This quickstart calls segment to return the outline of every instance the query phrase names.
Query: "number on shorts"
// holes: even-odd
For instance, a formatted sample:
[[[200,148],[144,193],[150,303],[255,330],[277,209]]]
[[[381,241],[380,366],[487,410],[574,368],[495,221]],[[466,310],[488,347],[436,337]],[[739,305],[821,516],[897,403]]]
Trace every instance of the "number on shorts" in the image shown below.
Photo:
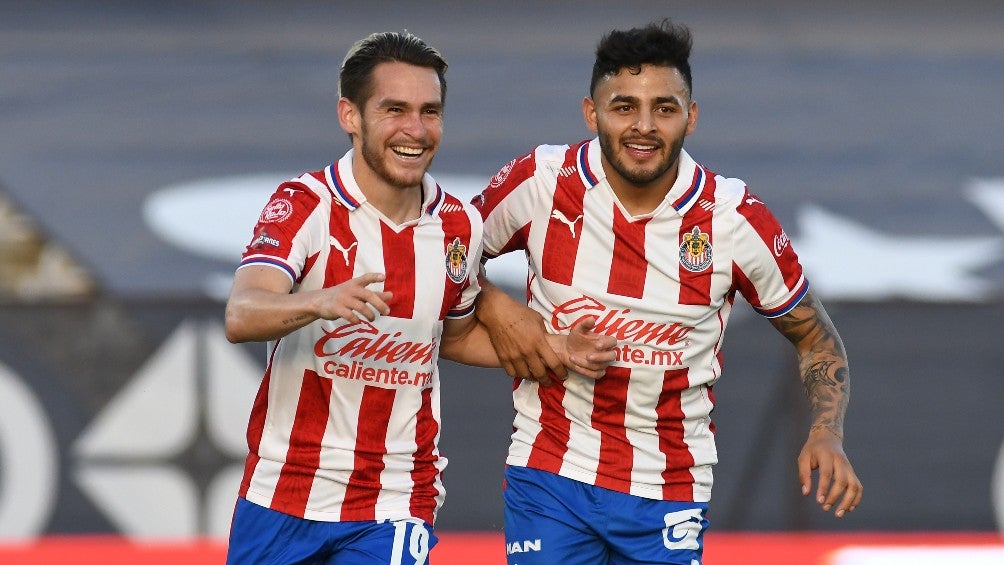
[[[429,533],[423,523],[407,520],[393,521],[395,532],[390,565],[404,565],[403,558],[404,549],[409,523],[412,527],[408,545],[408,551],[413,560],[414,565],[425,565],[429,552]]]

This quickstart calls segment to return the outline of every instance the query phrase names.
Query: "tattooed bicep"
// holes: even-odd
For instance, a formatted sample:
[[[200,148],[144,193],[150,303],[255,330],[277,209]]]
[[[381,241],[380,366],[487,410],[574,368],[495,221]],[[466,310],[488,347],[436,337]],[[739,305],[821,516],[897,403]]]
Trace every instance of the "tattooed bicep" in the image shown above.
[[[836,330],[820,302],[812,292],[807,292],[800,302],[790,312],[770,320],[775,328],[790,341],[797,345],[803,342],[807,338],[811,338],[815,341],[821,339],[838,339]]]

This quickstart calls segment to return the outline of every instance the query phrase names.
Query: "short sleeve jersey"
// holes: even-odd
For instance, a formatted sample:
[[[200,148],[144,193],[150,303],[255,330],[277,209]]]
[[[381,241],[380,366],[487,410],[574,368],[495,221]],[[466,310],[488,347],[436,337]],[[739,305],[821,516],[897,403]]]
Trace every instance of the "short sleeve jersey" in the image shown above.
[[[249,453],[239,494],[252,502],[298,517],[323,521],[347,521],[418,518],[432,524],[445,495],[441,475],[448,461],[436,447],[440,433],[439,376],[436,360],[444,319],[471,316],[478,291],[477,275],[482,243],[482,221],[475,208],[443,192],[428,174],[423,181],[424,200],[420,219],[396,226],[367,201],[352,175],[352,151],[338,162],[280,185],[264,208],[239,268],[262,264],[285,272],[293,283],[292,293],[331,287],[368,272],[386,273],[386,282],[369,288],[393,292],[390,314],[352,324],[343,319],[318,320],[270,344],[265,374],[253,407],[248,428]]]
[[[661,204],[649,214],[631,217],[619,203],[604,175],[598,139],[567,146],[541,146],[506,165],[474,201],[485,221],[484,255],[487,259],[512,251],[523,251],[529,260],[528,304],[543,316],[550,333],[563,333],[586,316],[596,318],[595,332],[617,337],[617,359],[597,381],[573,375],[563,383],[543,388],[530,381],[516,381],[513,395],[516,414],[507,464],[547,470],[579,481],[651,499],[706,502],[711,496],[712,466],[718,461],[711,412],[715,404],[712,387],[720,377],[722,340],[737,291],[764,316],[781,316],[796,305],[809,287],[796,254],[778,221],[742,181],[717,175],[681,152],[678,178]]]

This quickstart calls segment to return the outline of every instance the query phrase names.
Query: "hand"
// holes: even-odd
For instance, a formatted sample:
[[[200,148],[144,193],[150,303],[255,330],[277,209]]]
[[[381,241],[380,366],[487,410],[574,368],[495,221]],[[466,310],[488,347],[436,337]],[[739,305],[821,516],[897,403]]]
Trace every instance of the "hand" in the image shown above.
[[[811,492],[812,470],[818,471],[818,487],[816,493],[816,500],[826,513],[840,500],[834,513],[837,518],[842,518],[846,512],[854,511],[861,501],[863,488],[842,448],[842,438],[833,430],[820,426],[814,426],[797,460],[799,478],[803,495],[807,495]]]
[[[567,357],[566,364],[568,368],[588,378],[599,379],[604,375],[606,369],[616,358],[616,339],[611,336],[597,334],[592,331],[595,324],[595,318],[588,318],[572,327],[564,342],[564,350]]]
[[[510,377],[533,380],[544,386],[551,385],[553,377],[563,380],[567,377],[567,369],[548,341],[543,318],[535,311],[524,305],[517,303],[501,291],[485,287],[479,300],[478,316],[487,327],[491,341],[502,367]]]
[[[359,323],[362,317],[372,322],[379,315],[387,315],[390,311],[388,304],[394,296],[389,292],[372,290],[366,287],[372,284],[384,281],[386,276],[381,273],[367,273],[332,287],[318,291],[318,299],[317,312],[319,318],[331,320],[341,318],[351,323]]]

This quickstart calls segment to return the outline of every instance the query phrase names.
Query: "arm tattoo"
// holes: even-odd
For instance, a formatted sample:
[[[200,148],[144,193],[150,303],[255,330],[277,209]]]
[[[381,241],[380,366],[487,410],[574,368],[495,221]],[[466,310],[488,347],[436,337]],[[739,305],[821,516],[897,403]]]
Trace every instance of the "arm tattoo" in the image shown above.
[[[283,326],[297,325],[300,322],[310,317],[306,315],[300,315],[294,317],[285,319],[281,322]]]
[[[773,325],[797,348],[800,375],[810,404],[813,428],[824,428],[842,438],[844,417],[849,399],[850,384],[847,357],[841,340],[831,320],[817,299],[810,292],[791,312],[772,320]]]

